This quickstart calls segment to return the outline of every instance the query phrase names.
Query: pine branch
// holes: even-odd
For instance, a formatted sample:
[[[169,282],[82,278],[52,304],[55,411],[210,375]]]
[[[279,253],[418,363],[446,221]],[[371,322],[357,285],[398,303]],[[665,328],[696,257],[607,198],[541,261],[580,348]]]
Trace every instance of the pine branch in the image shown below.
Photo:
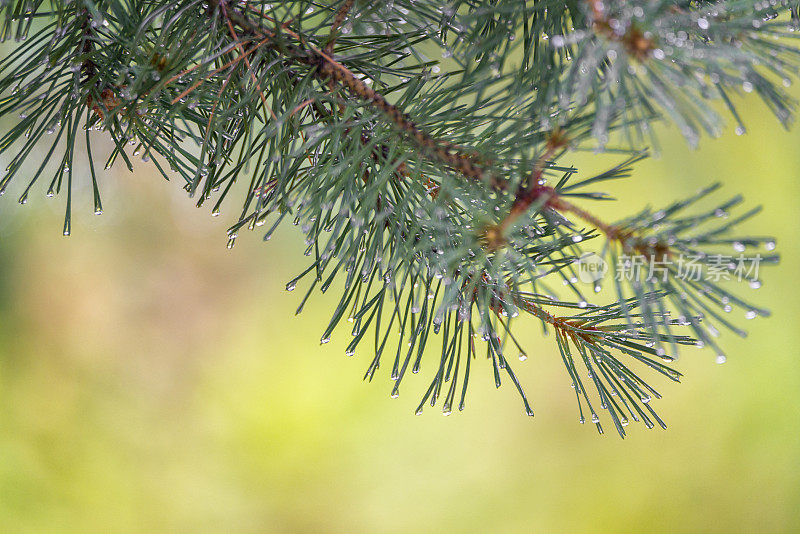
[[[241,213],[229,230],[229,247],[243,228],[254,229],[274,218],[265,240],[288,218],[303,230],[312,264],[286,287],[309,281],[298,314],[313,291],[338,287],[342,294],[321,340],[325,344],[345,317],[353,324],[348,356],[364,346],[374,355],[364,377],[370,380],[388,357],[395,397],[408,370],[417,373],[432,357],[431,382],[422,402],[463,409],[478,336],[483,340],[496,387],[505,373],[519,392],[527,414],[534,412],[506,356],[516,348],[527,357],[511,331],[521,313],[551,329],[578,401],[582,423],[588,417],[602,433],[599,411],[605,409],[621,436],[630,420],[664,427],[649,402],[661,395],[639,375],[642,367],[676,381],[681,374],[667,366],[682,345],[707,345],[725,360],[715,340],[719,325],[743,334],[725,315],[738,306],[748,319],[769,313],[732,294],[723,279],[738,274],[743,262],[775,263],[777,256],[752,251],[775,248],[772,239],[733,234],[757,209],[729,219],[739,197],[688,215],[716,186],[665,208],[614,222],[599,219],[583,202],[609,198],[590,188],[631,175],[633,165],[644,156],[644,139],[659,114],[679,125],[691,142],[702,128],[715,134],[719,119],[705,100],[718,95],[738,120],[730,95],[737,87],[756,91],[785,123],[794,103],[774,81],[796,72],[800,58],[790,30],[796,6],[769,6],[742,0],[694,3],[669,1],[459,2],[444,8],[431,0],[396,0],[391,6],[346,0],[328,6],[302,1],[268,4],[225,0],[132,3],[117,1],[32,4],[20,1],[2,3],[2,36],[29,37],[0,62],[0,116],[19,115],[0,140],[0,152],[17,151],[0,182],[0,194],[26,169],[39,144],[49,144],[46,157],[19,198],[23,203],[52,158],[58,164],[47,194],[66,189],[65,234],[69,233],[77,127],[83,123],[97,213],[102,211],[91,145],[94,128],[114,142],[106,168],[119,160],[132,169],[128,145],[167,178],[179,175],[199,206],[213,199],[212,215],[239,189],[244,191]],[[613,138],[627,159],[611,169],[582,180],[557,161],[571,151],[608,146]],[[604,304],[575,283],[586,254],[594,248],[615,273],[613,304]],[[626,276],[630,261],[645,261],[658,277]],[[699,279],[683,277],[683,258],[692,257]],[[731,245],[741,255],[738,263],[720,252]],[[439,46],[442,62],[426,57]],[[438,362],[431,344],[442,341]]]
[[[291,47],[286,50],[287,55],[298,61],[319,66],[319,75],[331,78],[356,96],[370,103],[383,113],[423,151],[423,155],[449,166],[466,177],[488,182],[496,190],[504,191],[509,185],[489,168],[485,168],[469,152],[457,149],[450,144],[434,138],[422,131],[411,118],[398,107],[388,103],[385,97],[368,86],[348,69],[324,52],[313,48],[308,51]],[[610,238],[630,243],[631,237],[629,233],[601,221],[586,211],[559,198],[553,189],[541,184],[542,173],[549,159],[569,142],[562,131],[556,131],[550,135],[545,152],[536,163],[528,186],[519,190],[508,216],[500,223],[499,228],[490,228],[487,247],[491,250],[497,250],[503,237],[499,235],[519,214],[526,212],[533,204],[543,201],[548,208],[573,214],[600,229]],[[232,11],[230,16],[225,15],[245,30],[259,37],[272,38],[274,48],[280,49],[278,35],[262,28],[242,14]],[[332,25],[332,34],[339,26],[353,4],[349,0],[344,3]],[[651,249],[653,254],[664,252],[663,245],[652,246],[628,245],[629,249],[646,252]],[[600,17],[602,4],[596,1],[591,1],[594,17]],[[290,30],[283,30],[299,44],[305,39]],[[224,0],[211,0],[211,6],[218,6],[225,13]],[[610,29],[608,21],[603,20],[602,25],[606,31]],[[234,39],[238,39],[233,31]]]

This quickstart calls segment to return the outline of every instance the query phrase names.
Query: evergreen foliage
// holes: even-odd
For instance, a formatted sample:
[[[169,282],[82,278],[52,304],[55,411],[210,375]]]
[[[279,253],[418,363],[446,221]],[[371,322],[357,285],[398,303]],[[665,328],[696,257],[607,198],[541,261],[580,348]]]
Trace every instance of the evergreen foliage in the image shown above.
[[[800,62],[795,30],[799,3],[782,1],[570,0],[564,2],[507,0],[272,1],[224,0],[0,0],[0,32],[8,52],[0,62],[0,114],[4,118],[0,150],[9,163],[0,180],[0,194],[14,181],[25,180],[19,201],[24,204],[35,185],[66,198],[65,236],[71,232],[72,191],[80,179],[92,182],[95,213],[101,213],[102,167],[133,166],[136,155],[168,179],[179,179],[192,199],[217,214],[239,194],[240,212],[229,230],[229,247],[243,230],[264,226],[267,240],[283,220],[293,221],[305,236],[310,266],[286,287],[306,286],[298,312],[312,293],[333,288],[342,294],[321,343],[348,322],[353,335],[347,354],[361,347],[372,354],[365,377],[371,380],[381,365],[390,369],[395,397],[406,375],[425,369],[431,383],[419,406],[441,402],[444,413],[464,408],[471,368],[484,358],[497,386],[509,379],[519,391],[527,414],[534,414],[508,359],[518,353],[512,326],[520,315],[532,316],[554,339],[577,397],[581,422],[588,418],[603,432],[599,414],[604,410],[621,436],[630,420],[665,426],[649,402],[660,395],[641,375],[649,369],[677,381],[681,375],[669,366],[680,345],[706,345],[724,362],[715,324],[743,334],[725,315],[735,307],[750,318],[768,313],[732,293],[723,281],[749,260],[775,261],[773,240],[734,234],[757,209],[733,215],[740,196],[707,207],[714,185],[660,210],[648,209],[615,223],[599,220],[584,205],[609,198],[594,188],[630,175],[647,148],[658,145],[650,127],[656,119],[674,122],[692,145],[702,134],[719,135],[724,121],[713,102],[722,101],[740,134],[745,131],[733,102],[740,93],[755,92],[784,125],[790,122],[795,104],[785,91]],[[598,250],[616,275],[628,256],[664,262],[658,276],[644,278],[608,275],[615,297],[610,305],[575,283],[579,261],[588,250]],[[620,153],[621,164],[595,176],[579,179],[574,168],[558,164],[563,154],[581,149]],[[679,276],[678,255],[693,256],[702,276],[696,281]],[[76,152],[85,150],[90,164],[89,177],[75,175]],[[96,147],[100,138],[114,141],[106,159]],[[738,262],[720,259],[733,247],[742,254]]]

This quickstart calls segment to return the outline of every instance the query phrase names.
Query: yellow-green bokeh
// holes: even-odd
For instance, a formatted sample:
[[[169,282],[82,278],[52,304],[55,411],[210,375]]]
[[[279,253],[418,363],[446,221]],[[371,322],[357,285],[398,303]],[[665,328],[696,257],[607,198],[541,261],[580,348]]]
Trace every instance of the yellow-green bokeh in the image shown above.
[[[676,366],[686,375],[682,385],[659,383],[665,398],[656,405],[671,427],[666,432],[633,425],[626,441],[579,424],[573,393],[554,344],[533,330],[521,333],[531,358],[516,366],[537,414],[528,419],[510,383],[496,392],[488,364],[476,360],[466,411],[446,418],[433,408],[418,418],[413,413],[427,376],[411,376],[398,400],[392,398],[385,368],[371,385],[361,381],[369,355],[343,356],[348,332],[340,329],[328,346],[318,344],[334,296],[315,297],[300,318],[292,315],[301,295],[284,291],[285,282],[304,264],[299,233],[290,227],[265,244],[257,234],[243,233],[233,251],[225,248],[224,228],[236,216],[232,210],[215,219],[186,200],[176,183],[165,182],[143,163],[134,174],[118,169],[102,176],[106,215],[94,217],[86,191],[78,196],[72,238],[60,237],[63,200],[36,196],[23,208],[7,195],[0,200],[0,529],[4,532],[614,532],[732,531],[789,532],[800,530],[800,368],[798,361],[800,218],[800,130],[784,133],[758,102],[748,100],[743,107],[750,134],[703,141],[699,151],[690,151],[673,129],[662,132],[662,157],[640,163],[633,178],[606,186],[621,201],[596,208],[611,218],[631,213],[648,202],[658,206],[720,179],[728,194],[744,193],[749,204],[763,204],[766,210],[747,227],[754,234],[775,234],[783,262],[765,274],[761,290],[743,289],[773,312],[772,318],[745,322],[752,334],[745,341],[726,334],[729,362],[719,366],[710,351],[687,350]],[[608,161],[584,155],[574,161],[586,175],[601,168]]]

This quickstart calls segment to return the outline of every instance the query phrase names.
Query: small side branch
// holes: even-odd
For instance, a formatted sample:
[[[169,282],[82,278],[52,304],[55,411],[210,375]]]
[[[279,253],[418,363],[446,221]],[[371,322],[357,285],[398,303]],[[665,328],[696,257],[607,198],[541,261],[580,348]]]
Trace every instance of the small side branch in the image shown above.
[[[324,49],[327,54],[332,55],[336,40],[338,37],[340,28],[350,11],[354,3],[354,0],[345,0],[337,13],[331,26],[329,40]]]

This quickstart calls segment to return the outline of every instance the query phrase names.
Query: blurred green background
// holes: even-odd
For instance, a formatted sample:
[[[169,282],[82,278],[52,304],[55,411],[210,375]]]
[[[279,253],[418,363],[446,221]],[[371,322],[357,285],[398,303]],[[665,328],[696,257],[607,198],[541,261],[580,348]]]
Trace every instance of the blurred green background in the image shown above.
[[[574,395],[552,340],[541,338],[534,326],[521,334],[531,358],[515,366],[537,413],[528,419],[510,383],[496,392],[488,364],[475,366],[466,411],[446,418],[430,407],[421,418],[412,414],[428,378],[410,376],[399,399],[391,399],[386,367],[371,385],[361,381],[369,356],[344,357],[347,330],[337,331],[330,345],[318,345],[334,296],[315,297],[299,319],[293,315],[301,294],[284,292],[284,284],[304,265],[300,235],[290,227],[265,244],[257,234],[243,233],[233,251],[225,248],[225,227],[236,217],[232,208],[217,219],[194,207],[176,184],[163,181],[144,163],[132,174],[120,168],[103,175],[105,216],[93,217],[87,190],[78,195],[72,238],[62,238],[63,199],[34,196],[25,208],[18,205],[12,191],[0,200],[0,529],[4,532],[525,532],[800,531],[800,350],[799,227],[800,128],[786,134],[756,101],[748,100],[743,107],[750,134],[703,141],[698,151],[690,151],[674,129],[662,131],[663,156],[639,164],[634,178],[609,186],[621,202],[596,209],[615,219],[648,203],[663,204],[720,179],[727,194],[744,193],[750,205],[763,204],[766,210],[746,227],[754,234],[775,234],[783,263],[765,273],[761,290],[742,290],[773,311],[773,317],[746,322],[752,333],[745,341],[726,334],[729,362],[718,366],[711,351],[687,350],[676,367],[686,375],[682,385],[655,381],[666,397],[655,404],[670,426],[666,432],[632,424],[628,438],[620,441],[609,422],[605,437],[579,422]],[[601,170],[609,160],[584,155],[563,162],[578,164],[582,175]]]

